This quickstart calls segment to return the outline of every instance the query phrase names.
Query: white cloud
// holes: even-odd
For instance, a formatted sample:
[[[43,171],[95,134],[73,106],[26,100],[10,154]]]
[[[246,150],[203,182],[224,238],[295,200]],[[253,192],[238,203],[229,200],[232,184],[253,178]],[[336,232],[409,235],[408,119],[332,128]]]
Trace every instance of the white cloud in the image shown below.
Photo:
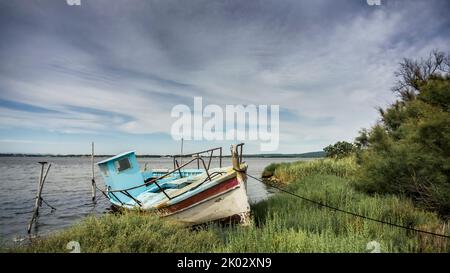
[[[155,133],[170,133],[170,128],[175,119],[170,117],[171,108],[179,103],[192,104],[194,96],[203,96],[204,104],[276,104],[298,118],[281,120],[280,152],[296,152],[317,150],[330,143],[341,139],[352,140],[361,127],[369,127],[377,118],[376,106],[383,106],[393,101],[394,97],[390,90],[395,80],[393,74],[401,58],[423,56],[434,48],[449,50],[450,36],[428,33],[448,23],[448,17],[435,15],[439,6],[417,2],[398,9],[381,8],[367,11],[350,5],[326,17],[325,8],[333,5],[320,0],[318,5],[295,1],[272,7],[247,6],[241,10],[245,16],[235,18],[227,4],[209,3],[205,6],[165,4],[153,5],[148,9],[147,3],[132,6],[108,3],[110,9],[106,10],[95,4],[80,18],[70,13],[62,13],[44,22],[31,6],[22,7],[39,23],[34,28],[24,27],[20,21],[5,24],[17,30],[1,49],[0,99],[25,103],[57,111],[53,113],[32,113],[0,107],[0,127],[42,128],[47,130],[69,133],[123,132],[132,134]],[[93,110],[114,113],[110,116]]]

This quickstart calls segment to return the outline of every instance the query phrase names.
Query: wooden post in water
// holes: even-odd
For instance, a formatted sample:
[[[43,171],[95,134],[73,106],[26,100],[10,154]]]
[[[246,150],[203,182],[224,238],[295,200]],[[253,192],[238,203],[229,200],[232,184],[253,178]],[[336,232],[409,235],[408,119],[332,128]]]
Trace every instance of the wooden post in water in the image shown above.
[[[33,223],[36,219],[36,218],[39,214],[39,207],[40,207],[42,203],[42,199],[41,197],[44,183],[48,173],[51,166],[51,163],[49,166],[46,171],[45,176],[44,175],[44,169],[47,162],[39,162],[40,165],[41,163],[40,179],[39,177],[38,189],[36,195],[35,206],[32,217],[29,223],[27,232],[30,234]]]
[[[92,201],[95,201],[96,195],[96,184],[95,180],[94,163],[94,142],[92,142],[92,146],[91,161],[91,168],[92,172],[91,187],[92,197]]]
[[[36,200],[39,200],[37,204],[39,208],[41,205],[41,201],[42,200],[38,199],[38,195],[41,188],[41,184],[43,179],[44,173],[44,169],[46,162],[39,162],[40,165],[41,163],[41,167],[39,179],[37,186],[36,196]],[[37,214],[39,213],[37,210]]]

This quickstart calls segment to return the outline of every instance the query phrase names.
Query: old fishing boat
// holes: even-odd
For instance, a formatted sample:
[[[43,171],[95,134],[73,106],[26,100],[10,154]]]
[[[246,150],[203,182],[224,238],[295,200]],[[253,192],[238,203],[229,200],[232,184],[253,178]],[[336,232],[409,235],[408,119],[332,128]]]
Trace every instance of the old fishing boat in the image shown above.
[[[242,143],[231,148],[231,158],[232,164],[222,168],[222,147],[216,148],[183,156],[190,158],[184,163],[178,162],[180,156],[173,156],[173,170],[167,170],[141,170],[134,151],[120,154],[97,163],[100,169],[106,185],[106,195],[114,206],[127,209],[139,209],[153,211],[162,217],[167,217],[188,225],[194,225],[219,220],[238,220],[243,223],[247,222],[250,209],[246,192],[246,174],[247,166],[242,160]],[[219,158],[219,167],[211,168],[211,162],[213,158]],[[197,163],[197,168],[186,168],[190,165]],[[219,157],[213,155],[216,151],[220,152]]]

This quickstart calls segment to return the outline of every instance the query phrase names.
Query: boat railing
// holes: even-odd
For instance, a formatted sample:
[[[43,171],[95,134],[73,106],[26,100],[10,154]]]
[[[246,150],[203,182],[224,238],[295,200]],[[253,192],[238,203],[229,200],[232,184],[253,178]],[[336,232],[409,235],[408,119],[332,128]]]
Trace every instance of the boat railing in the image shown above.
[[[236,151],[238,151],[238,163],[241,164],[243,163],[243,147],[244,143],[240,143],[236,145]]]
[[[177,168],[177,158],[181,159],[184,157],[191,157],[196,158],[197,165],[197,169],[200,169],[200,162],[199,158],[201,158],[205,155],[207,154],[208,162],[207,166],[210,167],[212,159],[215,157],[219,157],[219,167],[222,167],[222,157],[223,159],[222,147],[218,147],[214,148],[198,152],[187,154],[172,155],[174,168]],[[215,151],[218,151],[218,155],[214,155]]]
[[[136,189],[154,184],[155,184],[161,192],[170,200],[176,197],[172,197],[168,195],[164,189],[159,185],[158,181],[167,177],[177,172],[179,172],[180,177],[182,177],[182,169],[193,162],[197,162],[198,169],[200,169],[200,161],[207,177],[203,182],[210,181],[215,174],[210,174],[209,170],[214,151],[219,151],[219,164],[222,168],[222,147],[218,147],[207,150],[199,152],[183,155],[178,155],[174,156],[174,169],[158,177],[154,178],[149,178],[145,179],[143,184],[124,189],[116,190],[107,190],[107,193],[112,195],[121,205],[125,204],[119,199],[115,193],[120,193],[128,197],[134,201],[140,206],[143,204],[129,193],[130,190]],[[238,163],[241,164],[243,159],[243,147],[244,143],[236,144],[236,150],[238,154]],[[186,157],[189,156],[195,156],[187,162],[180,165],[176,159],[182,157]],[[200,156],[205,153],[209,154],[208,160],[208,164],[206,164],[204,159]]]
[[[169,200],[173,199],[175,197],[170,197],[159,184],[158,181],[167,177],[176,172],[180,171],[180,169],[184,167],[197,160],[201,161],[207,177],[205,181],[211,180],[211,176],[208,169],[206,164],[203,158],[192,158],[191,160],[172,170],[158,177],[154,178],[149,178],[145,180],[143,184],[124,189],[114,190],[107,190],[107,193],[110,194],[118,201],[123,205],[123,202],[119,199],[115,193],[120,193],[128,197],[134,201],[141,207],[142,203],[131,195],[129,191],[154,184],[160,189]]]
[[[214,157],[218,157],[219,161],[219,165],[220,169],[222,167],[223,155],[223,148],[221,147],[216,147],[210,149],[198,152],[187,154],[183,154],[173,155],[173,165],[174,169],[179,167],[178,160],[176,159],[180,159],[184,157],[192,157],[196,158],[197,165],[197,169],[200,169],[200,158],[202,158],[205,154],[208,162],[207,166],[208,170],[210,168],[212,160]],[[243,147],[244,143],[240,143],[236,145],[235,146],[238,152],[238,160],[239,164],[241,164],[243,160]],[[214,153],[218,150],[218,155]]]

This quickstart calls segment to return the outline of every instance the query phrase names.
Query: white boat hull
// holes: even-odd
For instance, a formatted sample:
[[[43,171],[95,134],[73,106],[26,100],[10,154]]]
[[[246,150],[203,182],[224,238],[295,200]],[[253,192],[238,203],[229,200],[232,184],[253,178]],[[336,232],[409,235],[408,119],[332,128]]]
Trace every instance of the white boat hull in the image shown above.
[[[167,215],[161,215],[163,216],[181,223],[188,225],[194,225],[214,221],[238,218],[242,224],[246,224],[248,221],[250,208],[246,191],[245,182],[241,181],[238,186],[207,198],[197,203],[195,203],[190,206]]]

